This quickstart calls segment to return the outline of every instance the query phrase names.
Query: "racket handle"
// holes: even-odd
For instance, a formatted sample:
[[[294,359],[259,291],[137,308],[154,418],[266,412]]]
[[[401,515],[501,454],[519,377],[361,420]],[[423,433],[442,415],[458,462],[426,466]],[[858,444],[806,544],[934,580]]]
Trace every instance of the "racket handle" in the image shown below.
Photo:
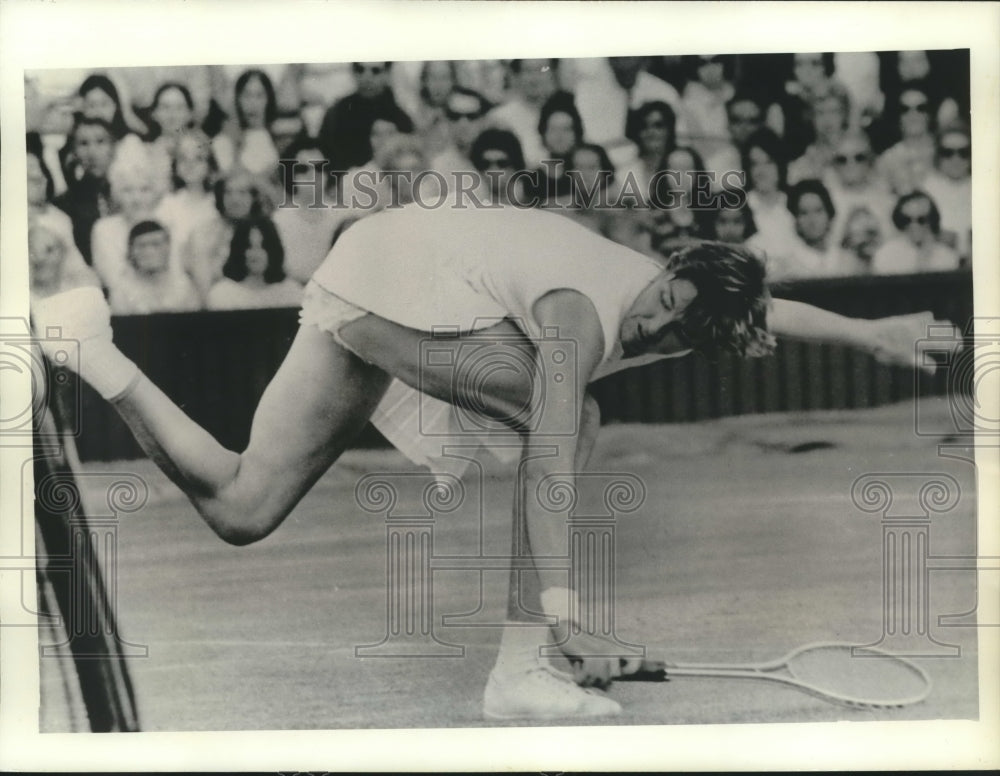
[[[669,681],[668,670],[668,664],[664,661],[644,659],[638,671],[628,674],[624,674],[615,678],[614,681],[664,682]]]

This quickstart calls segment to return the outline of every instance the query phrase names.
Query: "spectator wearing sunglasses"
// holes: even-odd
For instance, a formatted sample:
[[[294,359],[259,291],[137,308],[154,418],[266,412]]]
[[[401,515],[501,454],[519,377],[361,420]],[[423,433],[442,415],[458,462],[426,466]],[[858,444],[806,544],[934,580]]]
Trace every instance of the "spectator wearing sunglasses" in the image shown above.
[[[525,160],[531,168],[539,166],[547,155],[538,132],[542,108],[550,98],[559,93],[569,97],[568,93],[560,92],[558,77],[559,59],[513,59],[509,65],[512,89],[506,101],[490,111],[486,121],[489,126],[510,131],[515,134],[524,153]]]
[[[470,154],[472,163],[483,178],[482,192],[484,201],[491,204],[507,205],[512,203],[524,205],[528,202],[523,179],[517,179],[516,174],[525,170],[525,159],[518,138],[513,132],[497,129],[488,129],[483,131],[473,144]]]
[[[941,218],[941,240],[954,247],[963,259],[968,260],[971,256],[971,142],[968,130],[960,125],[941,131],[936,138],[935,167],[924,182],[924,190],[933,200],[940,210]]]
[[[924,191],[915,191],[900,197],[893,211],[892,218],[898,235],[886,243],[874,256],[873,269],[876,274],[902,274],[956,270],[959,266],[959,257],[955,251],[940,241],[941,222],[939,210],[933,200]]]
[[[318,135],[320,145],[333,170],[345,170],[363,165],[372,157],[370,138],[371,126],[377,116],[394,113],[401,110],[397,104],[391,88],[391,62],[354,62],[352,68],[356,90],[336,103],[325,113]]]
[[[474,170],[470,155],[474,141],[483,130],[485,117],[491,105],[483,96],[476,91],[459,86],[454,88],[448,96],[444,105],[444,114],[447,121],[448,143],[443,151],[431,157],[430,168],[442,174],[450,182],[454,174],[460,171],[470,172]]]
[[[853,130],[844,135],[835,148],[831,166],[822,178],[829,191],[837,213],[833,227],[834,241],[843,241],[849,214],[857,208],[864,208],[876,218],[882,235],[893,233],[891,211],[895,200],[885,182],[875,171],[874,156],[868,135],[860,130]]]
[[[741,162],[742,154],[749,140],[764,125],[764,111],[759,99],[753,94],[742,92],[734,95],[726,105],[728,142],[722,145],[705,159],[706,168],[715,174],[715,190],[720,190],[728,183],[724,178],[725,172],[743,169]]]
[[[934,163],[935,151],[930,102],[927,91],[919,86],[909,86],[900,93],[898,103],[900,140],[888,149],[879,157],[878,168],[896,195],[901,196],[921,188]]]

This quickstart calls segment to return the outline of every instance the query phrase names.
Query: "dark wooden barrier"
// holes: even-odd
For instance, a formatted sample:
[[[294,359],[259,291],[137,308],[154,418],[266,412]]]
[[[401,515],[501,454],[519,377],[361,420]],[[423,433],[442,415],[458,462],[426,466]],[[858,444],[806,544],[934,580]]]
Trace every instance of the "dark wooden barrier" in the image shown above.
[[[698,356],[663,361],[610,376],[593,386],[605,422],[674,422],[749,413],[878,406],[920,393],[942,394],[946,387],[944,376],[915,378],[913,370],[882,367],[867,355],[846,348],[784,342],[773,357],[747,361],[724,357],[714,363]],[[266,386],[288,350],[297,327],[297,311],[288,309],[118,317],[113,320],[116,343],[159,387],[230,450],[245,448],[253,412]],[[871,318],[927,310],[964,328],[972,313],[972,276],[967,273],[937,273],[911,276],[829,279],[789,283],[774,289],[775,296],[802,301],[851,316]],[[79,452],[83,460],[110,460],[139,457],[141,452],[115,411],[88,388],[81,388]],[[358,442],[362,445],[385,444],[370,426]]]

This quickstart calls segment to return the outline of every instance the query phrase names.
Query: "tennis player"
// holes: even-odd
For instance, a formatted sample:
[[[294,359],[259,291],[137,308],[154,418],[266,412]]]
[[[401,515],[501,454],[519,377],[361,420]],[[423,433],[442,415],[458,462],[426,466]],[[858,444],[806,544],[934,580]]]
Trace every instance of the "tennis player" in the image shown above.
[[[431,466],[442,440],[414,432],[414,400],[427,399],[432,407],[466,406],[518,433],[526,449],[550,445],[552,456],[524,456],[524,488],[531,494],[545,476],[583,470],[600,424],[587,384],[616,370],[693,351],[730,352],[749,357],[767,355],[779,336],[853,345],[889,363],[911,365],[928,316],[854,320],[796,302],[769,299],[763,265],[753,255],[729,245],[705,243],[676,252],[664,266],[555,214],[521,209],[430,209],[410,205],[364,218],[345,232],[307,286],[296,339],[256,409],[247,449],[240,454],[223,448],[140,372],[112,343],[109,313],[97,288],[79,288],[35,302],[32,312],[37,332],[60,325],[63,338],[79,341],[79,374],[116,407],[148,455],[184,492],[211,528],[227,542],[244,545],[270,535],[370,419],[411,459]],[[513,656],[520,648],[506,635],[486,689],[485,710],[489,716],[542,718],[612,714],[621,707],[595,687],[640,668],[640,660],[612,658],[599,638],[572,641],[575,679]],[[565,518],[526,498],[525,517],[533,556],[567,556]],[[573,592],[566,589],[565,571],[538,568],[542,611],[559,616],[557,642],[564,641]],[[442,330],[448,333],[434,338],[435,352],[451,346],[455,357],[422,364],[422,342]],[[482,369],[491,358],[507,364],[513,352],[536,366],[532,370]],[[564,356],[553,369],[554,341]],[[476,359],[461,357],[474,344]],[[58,342],[42,335],[44,348]]]

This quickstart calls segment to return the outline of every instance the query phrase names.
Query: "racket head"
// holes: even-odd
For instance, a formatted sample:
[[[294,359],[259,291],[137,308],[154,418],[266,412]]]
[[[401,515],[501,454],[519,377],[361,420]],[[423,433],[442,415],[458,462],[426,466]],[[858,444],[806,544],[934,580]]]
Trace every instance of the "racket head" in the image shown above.
[[[872,646],[860,646],[836,642],[814,642],[797,648],[786,655],[781,661],[792,678],[792,684],[816,696],[851,707],[875,709],[901,708],[925,700],[932,688],[932,681],[924,669],[907,659]]]

